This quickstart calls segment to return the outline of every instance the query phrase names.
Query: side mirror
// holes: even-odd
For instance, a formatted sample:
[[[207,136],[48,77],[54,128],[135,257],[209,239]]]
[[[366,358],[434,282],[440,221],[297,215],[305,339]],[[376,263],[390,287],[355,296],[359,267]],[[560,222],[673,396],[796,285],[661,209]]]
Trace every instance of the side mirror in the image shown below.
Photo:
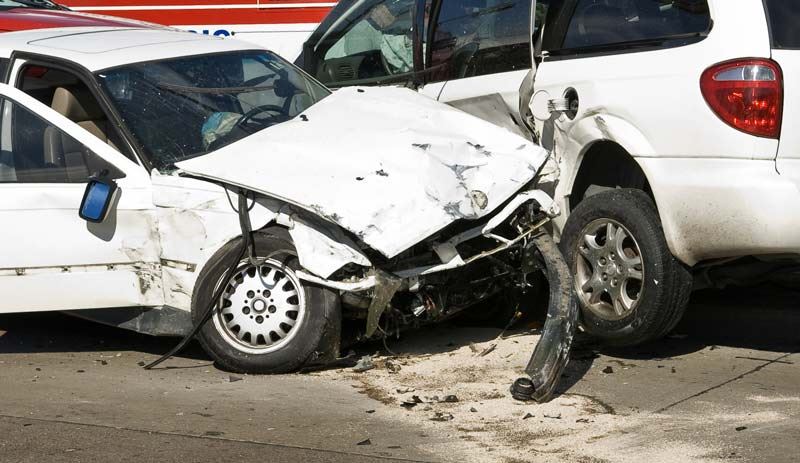
[[[114,197],[118,190],[117,184],[113,181],[103,181],[95,178],[91,178],[86,187],[79,211],[79,216],[88,222],[99,223],[104,221],[114,200]]]

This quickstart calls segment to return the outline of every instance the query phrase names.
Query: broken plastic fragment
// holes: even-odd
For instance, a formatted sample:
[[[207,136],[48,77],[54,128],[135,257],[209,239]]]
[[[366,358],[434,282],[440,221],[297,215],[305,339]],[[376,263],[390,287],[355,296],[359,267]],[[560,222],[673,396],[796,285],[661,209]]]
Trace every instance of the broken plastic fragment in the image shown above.
[[[372,360],[372,357],[368,355],[361,357],[354,367],[353,367],[352,371],[360,373],[370,370],[375,368],[375,365]]]

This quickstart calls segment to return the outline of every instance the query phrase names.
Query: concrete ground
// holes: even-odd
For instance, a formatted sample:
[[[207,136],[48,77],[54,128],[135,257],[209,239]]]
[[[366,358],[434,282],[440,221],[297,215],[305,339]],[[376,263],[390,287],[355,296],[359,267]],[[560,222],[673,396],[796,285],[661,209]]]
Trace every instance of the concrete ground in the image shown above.
[[[98,325],[58,314],[0,315],[0,462],[214,461],[232,460],[356,462],[387,461],[485,461],[485,455],[466,445],[471,430],[445,424],[424,427],[396,412],[400,406],[374,396],[344,374],[342,380],[331,380],[331,373],[264,377],[232,375],[215,368],[196,345],[167,364],[169,368],[145,372],[139,364],[154,359],[174,345],[175,339],[158,339]],[[671,337],[654,345],[626,351],[609,351],[581,339],[560,388],[564,397],[586,397],[601,405],[608,419],[635,418],[636,427],[624,428],[627,450],[643,450],[670,442],[695,443],[704,453],[696,461],[732,460],[775,463],[797,461],[800,450],[800,311],[797,291],[763,288],[695,293],[685,319]],[[484,341],[494,333],[459,327],[439,327],[429,332],[452,345]],[[539,435],[534,448],[518,444],[515,456],[500,461],[539,461],[545,459],[549,436]],[[553,444],[549,456],[571,461],[616,461],[614,454],[593,455],[591,445],[577,455]],[[502,438],[492,437],[497,447],[506,445]],[[584,440],[594,442],[605,437],[598,434]],[[649,455],[668,455],[669,448]],[[534,415],[539,406],[527,405]],[[410,339],[424,339],[426,331]]]

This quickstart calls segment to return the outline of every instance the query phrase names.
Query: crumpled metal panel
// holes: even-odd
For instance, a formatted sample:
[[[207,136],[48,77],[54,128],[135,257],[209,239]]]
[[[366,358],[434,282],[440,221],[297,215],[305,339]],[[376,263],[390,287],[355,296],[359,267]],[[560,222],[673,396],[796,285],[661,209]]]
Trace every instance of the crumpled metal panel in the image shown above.
[[[337,91],[292,120],[266,129],[212,153],[176,164],[180,169],[191,174],[247,188],[306,209],[354,233],[365,243],[388,257],[393,257],[458,219],[476,219],[490,213],[530,181],[546,158],[545,151],[526,140],[503,129],[406,89],[394,88],[346,88]]]
[[[369,259],[360,252],[356,244],[350,239],[337,227],[314,217],[299,217],[293,214],[289,226],[289,232],[297,251],[299,261],[302,267],[325,279],[348,263],[352,263],[367,267],[371,266]]]

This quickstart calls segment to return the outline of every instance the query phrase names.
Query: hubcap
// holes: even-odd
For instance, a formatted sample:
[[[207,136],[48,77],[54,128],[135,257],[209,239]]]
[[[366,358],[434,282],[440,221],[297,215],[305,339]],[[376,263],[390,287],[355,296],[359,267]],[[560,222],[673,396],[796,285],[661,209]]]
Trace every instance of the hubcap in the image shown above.
[[[305,301],[302,286],[293,271],[274,259],[266,259],[254,266],[248,262],[243,262],[234,275],[226,284],[226,288],[220,300],[220,308],[215,312],[214,323],[216,328],[226,342],[242,352],[262,354],[274,351],[291,341],[305,317]]]
[[[577,245],[575,269],[577,292],[584,306],[597,316],[610,321],[622,319],[634,311],[642,296],[644,272],[641,250],[633,235],[621,224],[611,219],[598,219],[588,224],[581,232],[581,239]]]

